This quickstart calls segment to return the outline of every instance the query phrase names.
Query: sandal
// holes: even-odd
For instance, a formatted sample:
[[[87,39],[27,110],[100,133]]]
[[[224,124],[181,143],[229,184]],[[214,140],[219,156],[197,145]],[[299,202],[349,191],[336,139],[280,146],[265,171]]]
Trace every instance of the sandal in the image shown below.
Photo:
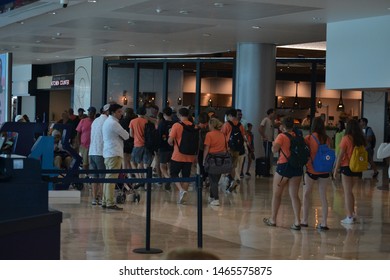
[[[276,225],[276,223],[272,223],[270,219],[271,218],[263,218],[263,222],[268,226],[270,226],[275,227]]]
[[[301,230],[301,227],[302,226],[298,225],[293,224],[290,228],[290,229],[295,230]]]

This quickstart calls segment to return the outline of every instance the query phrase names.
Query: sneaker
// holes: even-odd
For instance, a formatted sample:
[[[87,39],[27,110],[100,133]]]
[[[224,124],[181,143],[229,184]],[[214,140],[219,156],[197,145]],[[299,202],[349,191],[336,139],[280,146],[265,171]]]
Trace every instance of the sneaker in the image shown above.
[[[107,208],[106,204],[102,204],[101,207],[103,208]]]
[[[345,219],[341,220],[341,223],[344,224],[354,224],[355,222],[354,218],[352,217],[346,217]]]
[[[244,178],[244,174],[242,172],[240,175],[240,178]]]
[[[210,202],[210,205],[213,206],[220,206],[219,200],[214,200]]]
[[[97,204],[98,202],[98,205],[102,205],[102,200],[98,200]]]
[[[119,207],[116,205],[110,205],[112,206],[107,206],[106,209],[114,210],[118,210],[119,211],[123,210],[123,208]]]
[[[237,181],[233,181],[228,190],[230,193],[235,191],[237,187],[240,183],[240,180],[235,180]]]
[[[95,199],[93,200],[92,200],[91,204],[93,205],[97,205],[97,203]]]
[[[210,202],[214,201],[214,198],[210,197],[208,197],[208,203],[212,203]]]
[[[251,177],[251,174],[248,172],[247,172],[244,174],[248,177]]]
[[[187,200],[188,192],[186,191],[180,191],[179,193],[179,197],[178,204],[185,204]]]

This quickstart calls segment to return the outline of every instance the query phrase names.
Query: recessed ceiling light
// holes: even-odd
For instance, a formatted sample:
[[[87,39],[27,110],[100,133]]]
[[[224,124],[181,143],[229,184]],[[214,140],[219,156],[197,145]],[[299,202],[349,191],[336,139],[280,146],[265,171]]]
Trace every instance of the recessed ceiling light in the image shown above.
[[[134,25],[136,23],[133,21],[128,21],[127,23],[130,25]]]
[[[107,50],[103,48],[99,50],[103,52]]]
[[[22,25],[24,24],[24,21],[22,21],[18,22]]]
[[[212,35],[208,33],[206,33],[201,34],[205,37],[210,37]]]
[[[56,15],[56,12],[54,11],[52,12],[47,13],[50,15]]]
[[[220,8],[224,7],[224,3],[219,2],[215,2],[214,5],[216,7]]]
[[[95,0],[88,0],[88,3],[97,3],[97,1]]]
[[[135,45],[133,44],[129,44],[129,47],[135,47]]]
[[[157,12],[158,14],[163,12],[163,10],[159,8],[156,8],[155,12],[156,10],[156,14]]]
[[[36,40],[35,43],[41,43],[41,40]]]
[[[110,30],[112,28],[110,26],[106,25],[102,27],[105,29]]]
[[[323,19],[320,17],[313,17],[313,19],[312,17],[313,21],[319,21]]]
[[[185,10],[180,10],[179,13],[182,14],[186,15],[190,13],[189,12]]]
[[[252,26],[252,29],[261,29],[261,27],[259,26]]]

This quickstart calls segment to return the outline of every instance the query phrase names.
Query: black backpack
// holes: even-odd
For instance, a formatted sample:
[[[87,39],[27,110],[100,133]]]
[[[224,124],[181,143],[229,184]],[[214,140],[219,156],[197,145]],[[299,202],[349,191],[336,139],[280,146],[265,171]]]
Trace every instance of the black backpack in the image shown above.
[[[307,146],[301,133],[296,133],[296,136],[292,136],[292,135],[286,132],[285,135],[289,138],[290,142],[290,157],[288,157],[288,159],[282,150],[281,150],[283,154],[287,159],[288,161],[288,165],[293,168],[296,169],[302,169],[306,164],[307,163],[310,156],[310,150],[308,146]]]
[[[184,123],[180,122],[179,123],[183,126],[183,130],[180,145],[178,145],[178,146],[180,153],[187,155],[197,155],[199,146],[199,129],[195,128],[194,124],[190,125],[185,125]]]
[[[158,150],[159,142],[159,137],[158,132],[153,122],[148,121],[145,125],[144,133],[145,141],[145,148],[149,150],[152,153],[156,152]]]
[[[232,128],[228,143],[229,148],[234,151],[238,151],[240,155],[244,154],[245,153],[244,140],[243,136],[241,132],[240,127],[242,125],[240,122],[236,125],[232,124],[234,123],[230,121],[228,121]]]

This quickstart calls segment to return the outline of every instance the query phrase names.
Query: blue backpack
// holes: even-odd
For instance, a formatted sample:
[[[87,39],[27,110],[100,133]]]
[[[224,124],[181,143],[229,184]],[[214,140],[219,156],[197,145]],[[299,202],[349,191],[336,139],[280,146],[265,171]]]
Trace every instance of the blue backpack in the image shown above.
[[[312,160],[312,165],[315,171],[318,172],[331,172],[333,169],[334,164],[336,157],[335,152],[334,150],[329,148],[327,144],[320,144],[319,140],[313,135],[310,136],[314,138],[318,145],[318,150],[315,156]]]

